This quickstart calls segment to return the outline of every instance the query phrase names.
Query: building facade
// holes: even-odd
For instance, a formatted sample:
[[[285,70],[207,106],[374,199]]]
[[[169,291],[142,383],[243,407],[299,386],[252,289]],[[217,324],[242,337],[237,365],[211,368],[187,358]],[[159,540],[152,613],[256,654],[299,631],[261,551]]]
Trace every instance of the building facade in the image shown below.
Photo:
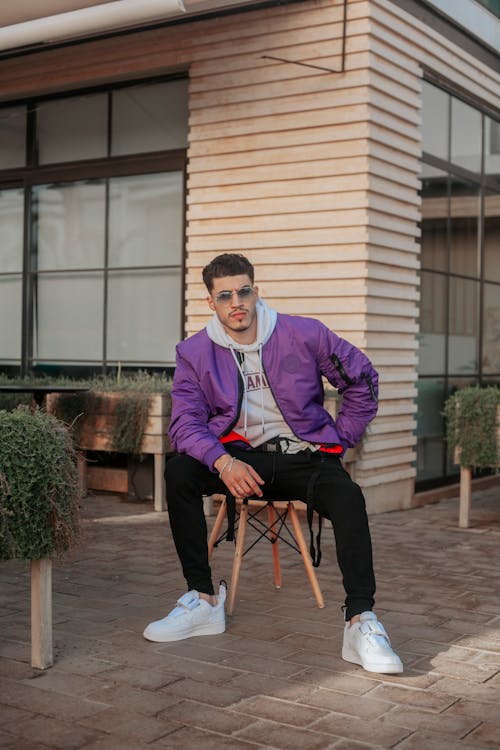
[[[454,471],[446,457],[440,411],[449,390],[467,383],[500,381],[500,249],[499,245],[500,171],[500,65],[494,37],[485,39],[444,15],[439,3],[381,0],[304,0],[233,5],[185,3],[187,14],[143,27],[0,54],[0,309],[0,369],[9,373],[36,370],[78,373],[117,367],[173,368],[175,342],[203,327],[208,315],[200,269],[219,251],[243,251],[255,265],[261,294],[279,311],[315,317],[367,352],[380,374],[380,409],[359,450],[354,471],[372,512],[412,506],[416,482],[441,481]],[[487,32],[500,28],[497,14],[470,0],[489,21]]]

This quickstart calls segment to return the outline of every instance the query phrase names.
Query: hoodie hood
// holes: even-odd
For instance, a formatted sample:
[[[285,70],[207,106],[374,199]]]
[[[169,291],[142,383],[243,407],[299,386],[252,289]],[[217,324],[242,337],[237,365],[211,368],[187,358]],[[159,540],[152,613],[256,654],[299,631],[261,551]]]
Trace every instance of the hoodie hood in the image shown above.
[[[223,347],[243,352],[248,352],[259,351],[264,344],[268,341],[274,330],[277,318],[277,312],[269,307],[261,298],[258,298],[256,303],[257,323],[257,333],[256,340],[250,344],[240,344],[227,334],[223,326],[215,313],[206,326],[206,330],[209,337],[213,342]]]

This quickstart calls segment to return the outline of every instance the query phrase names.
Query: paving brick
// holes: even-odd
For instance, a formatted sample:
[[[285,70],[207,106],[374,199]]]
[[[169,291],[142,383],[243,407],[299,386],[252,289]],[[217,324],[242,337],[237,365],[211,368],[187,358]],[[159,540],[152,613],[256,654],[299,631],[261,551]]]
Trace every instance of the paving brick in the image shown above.
[[[36,716],[20,721],[16,720],[4,725],[2,730],[9,732],[25,741],[40,742],[52,748],[61,748],[61,750],[76,750],[98,737],[98,733],[68,722],[61,722],[54,718],[49,723],[43,716]]]
[[[171,699],[172,703],[182,698],[186,698],[211,705],[223,707],[228,707],[254,692],[240,688],[231,682],[226,685],[211,685],[208,690],[206,684],[187,678],[177,680],[155,694],[157,696],[165,695]]]
[[[282,750],[317,750],[331,750],[334,746],[335,740],[327,735],[293,727],[275,722],[263,720],[259,720],[242,730],[237,735],[239,739],[243,739],[252,740],[274,748]]]
[[[254,719],[220,707],[212,706],[188,700],[183,700],[173,706],[166,709],[159,714],[159,718],[169,721],[194,726],[200,729],[205,729],[222,734],[230,735],[246,726],[253,723]]]
[[[431,711],[439,712],[443,711],[457,699],[453,696],[439,693],[437,694],[427,691],[407,688],[400,686],[382,684],[370,693],[370,696],[379,700],[388,701],[395,704],[413,705]]]
[[[392,747],[406,737],[409,733],[408,729],[379,720],[361,721],[357,718],[352,718],[339,714],[332,713],[314,723],[310,728],[319,731],[333,734],[339,737],[354,739],[364,742],[373,743],[381,747]]]
[[[130,710],[136,713],[144,714],[150,716],[154,716],[162,710],[179,701],[180,697],[164,690],[152,691],[138,688],[125,684],[110,684],[103,687],[88,696],[89,700],[93,700],[106,705],[106,707],[113,707],[126,711]]]
[[[327,715],[327,711],[307,706],[300,705],[295,702],[282,700],[266,696],[255,696],[243,700],[231,706],[232,711],[275,721],[280,723],[289,724],[293,726],[306,727],[321,718]]]
[[[27,706],[25,711],[25,709],[18,708],[4,704],[0,702],[0,727],[10,722],[16,721],[21,722],[33,716],[33,714],[28,710]],[[1,743],[0,747],[2,747]]]
[[[488,703],[464,699],[460,699],[446,710],[441,716],[445,717],[449,715],[453,716],[470,717],[478,721],[491,722],[497,722],[499,714],[498,703]]]
[[[421,710],[408,706],[397,706],[389,713],[382,717],[381,721],[389,725],[394,725],[407,728],[410,730],[430,730],[434,732],[439,732],[452,737],[462,738],[471,732],[480,723],[480,719],[468,716],[459,716],[451,714],[449,712],[437,714],[429,711]]]
[[[350,716],[356,716],[367,720],[376,718],[387,712],[393,705],[385,699],[379,700],[374,697],[374,691],[361,696],[354,696],[332,690],[328,690],[320,688],[312,691],[305,697],[300,699],[299,702],[308,705],[324,709],[329,711],[346,714]]]
[[[127,738],[135,737],[142,742],[148,743],[166,735],[178,728],[177,723],[140,714],[129,710],[125,712],[116,708],[109,708],[98,714],[81,720],[77,723],[84,727]]]
[[[134,667],[120,665],[108,670],[100,674],[101,679],[106,681],[124,683],[137,687],[152,689],[163,687],[176,680],[179,677],[167,673],[155,672],[149,669],[142,669]],[[94,681],[94,690],[98,687]]]
[[[468,736],[467,740],[470,742],[474,742],[478,741],[490,744],[494,747],[500,747],[500,723],[491,724],[487,723],[482,723]]]
[[[458,740],[451,738],[446,738],[443,734],[426,731],[417,731],[412,733],[409,737],[405,739],[397,746],[397,750],[458,750],[492,750],[491,745],[466,741],[462,740],[458,745]]]
[[[189,750],[198,747],[202,750],[218,750],[226,748],[228,750],[256,750],[257,747],[264,747],[264,745],[237,739],[233,736],[229,737],[195,728],[191,727],[183,727],[178,730],[170,734],[166,737],[155,742],[147,747],[152,748],[167,747],[171,750]]]

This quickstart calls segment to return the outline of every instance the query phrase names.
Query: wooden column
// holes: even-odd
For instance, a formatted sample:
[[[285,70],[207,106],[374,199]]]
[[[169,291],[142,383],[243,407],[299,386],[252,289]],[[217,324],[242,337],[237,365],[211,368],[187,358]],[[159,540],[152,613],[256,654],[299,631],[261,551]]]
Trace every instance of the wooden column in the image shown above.
[[[469,522],[471,502],[471,471],[470,467],[464,467],[460,466],[460,492],[459,515],[459,528],[469,528]]]
[[[31,666],[42,670],[53,665],[52,622],[52,563],[49,557],[35,560],[31,560],[31,643],[32,649]]]

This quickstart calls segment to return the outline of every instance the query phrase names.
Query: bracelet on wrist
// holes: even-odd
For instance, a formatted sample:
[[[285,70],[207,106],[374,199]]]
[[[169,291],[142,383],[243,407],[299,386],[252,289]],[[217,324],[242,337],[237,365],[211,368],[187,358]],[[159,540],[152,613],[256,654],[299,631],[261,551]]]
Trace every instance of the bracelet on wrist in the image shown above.
[[[222,477],[227,467],[229,472],[230,471],[235,460],[235,458],[234,457],[230,457],[226,463],[224,465],[219,473],[219,478],[222,479]]]

